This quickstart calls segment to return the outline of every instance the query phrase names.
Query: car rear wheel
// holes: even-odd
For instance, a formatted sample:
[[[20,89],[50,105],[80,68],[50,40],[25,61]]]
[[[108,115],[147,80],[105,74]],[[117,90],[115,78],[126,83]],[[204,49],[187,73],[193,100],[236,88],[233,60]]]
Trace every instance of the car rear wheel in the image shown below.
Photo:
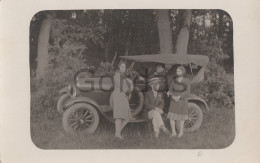
[[[94,107],[92,105],[84,103],[78,103],[76,104],[75,104],[70,107],[64,112],[62,120],[63,128],[64,128],[66,132],[72,133],[79,132],[83,132],[90,133],[88,134],[94,133],[98,126],[99,122],[99,117],[98,113]]]
[[[199,129],[202,123],[203,117],[203,116],[202,112],[200,108],[197,104],[193,103],[188,103],[188,120],[185,121],[184,126],[184,131],[187,132],[191,132],[195,131]]]
[[[144,97],[142,92],[139,88],[135,87],[134,88],[132,92],[131,97],[129,101],[129,103],[131,110],[132,117],[135,117],[136,116],[141,112],[144,105]]]

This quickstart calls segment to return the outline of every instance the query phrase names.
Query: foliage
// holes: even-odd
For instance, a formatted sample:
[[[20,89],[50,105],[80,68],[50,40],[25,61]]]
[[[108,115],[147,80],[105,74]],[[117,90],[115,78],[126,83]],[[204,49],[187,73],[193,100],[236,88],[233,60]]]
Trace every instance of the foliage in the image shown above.
[[[206,100],[208,104],[219,107],[232,108],[234,107],[234,87],[233,83],[234,83],[232,74],[227,74],[223,66],[221,66],[224,60],[226,60],[229,56],[223,53],[221,46],[220,48],[221,41],[217,39],[211,38],[212,39],[204,40],[197,40],[200,42],[196,45],[200,46],[197,48],[200,49],[200,54],[206,54],[208,55],[210,60],[206,70],[205,71],[205,77],[204,81],[200,84],[199,91],[201,96]]]
[[[103,74],[105,69],[113,71],[113,67],[109,67],[107,62],[100,62],[104,57],[103,55],[106,47],[110,61],[116,52],[120,55],[124,55],[126,51],[131,55],[158,53],[159,49],[156,14],[155,10],[87,10],[79,11],[56,11],[56,17],[52,23],[49,45],[49,53],[50,60],[48,72],[48,76],[43,80],[37,81],[33,78],[31,83],[32,89],[32,96],[35,108],[43,107],[41,109],[55,107],[59,89],[68,84],[73,79],[73,74],[79,69],[88,67],[90,63],[96,63],[100,64],[100,68],[98,68],[97,75]],[[211,60],[206,70],[205,79],[199,87],[201,96],[210,104],[225,107],[233,107],[234,103],[233,68],[233,27],[231,18],[227,13],[221,10],[193,10],[192,22],[190,30],[190,36],[188,52],[194,54],[208,55]],[[34,64],[36,44],[38,34],[36,29],[39,28],[40,21],[43,14],[40,13],[32,19],[31,26],[30,41],[32,46],[30,48],[30,62],[33,75],[36,68]],[[184,10],[169,10],[170,21],[173,39],[174,44],[182,23],[181,19]]]
[[[199,54],[208,56],[210,60],[205,73],[205,79],[198,88],[201,96],[206,100],[208,104],[219,107],[232,108],[234,107],[234,88],[233,65],[233,36],[232,21],[229,15],[225,11],[219,10],[194,10],[193,15],[190,36],[189,53]]]
[[[94,75],[97,77],[105,76],[114,74],[115,71],[112,65],[108,62],[104,62],[102,61],[97,69],[98,70],[96,70]]]
[[[50,38],[49,51],[49,66],[47,70],[46,76],[42,79],[36,79],[32,77],[31,85],[32,95],[32,108],[35,108],[31,111],[38,113],[41,112],[45,112],[52,111],[56,110],[56,105],[59,95],[58,93],[61,88],[68,85],[69,83],[73,81],[73,77],[74,73],[80,69],[88,67],[85,62],[87,57],[82,54],[87,49],[86,42],[89,41],[99,42],[103,38],[94,36],[93,32],[97,32],[96,31],[77,25],[72,25],[70,20],[62,19],[64,20],[55,19],[52,23]]]

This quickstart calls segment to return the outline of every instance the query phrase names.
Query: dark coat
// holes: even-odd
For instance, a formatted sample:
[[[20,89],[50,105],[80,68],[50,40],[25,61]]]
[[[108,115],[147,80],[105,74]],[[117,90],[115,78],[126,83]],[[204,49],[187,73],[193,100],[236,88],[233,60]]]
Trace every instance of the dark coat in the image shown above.
[[[150,90],[146,93],[145,94],[145,99],[144,97],[145,102],[144,106],[145,104],[144,112],[145,116],[148,116],[148,112],[151,110],[154,110],[156,106],[157,107],[161,109],[163,109],[165,104],[164,102],[163,95],[162,93],[157,92],[157,96],[155,99],[154,94],[152,90]]]

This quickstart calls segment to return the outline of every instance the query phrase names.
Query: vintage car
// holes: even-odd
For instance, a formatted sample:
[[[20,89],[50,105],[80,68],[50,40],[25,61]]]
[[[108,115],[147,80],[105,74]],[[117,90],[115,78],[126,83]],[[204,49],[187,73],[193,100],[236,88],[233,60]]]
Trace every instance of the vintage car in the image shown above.
[[[88,71],[88,69],[84,69],[75,74],[74,82],[60,91],[61,96],[60,97],[57,104],[57,109],[60,114],[62,114],[62,124],[66,132],[79,132],[94,133],[98,126],[101,117],[114,124],[113,113],[113,109],[110,105],[110,96],[113,89],[113,75],[106,75],[99,77],[87,77],[79,78],[80,73]],[[163,82],[166,89],[176,71],[176,66],[181,65],[189,67],[191,77],[191,84],[193,85],[203,80],[205,68],[209,60],[207,56],[186,54],[185,55],[169,54],[146,54],[148,55],[125,56],[119,56],[123,59],[133,62],[126,71],[130,78],[135,81],[134,84],[134,88],[129,101],[132,115],[134,117],[129,123],[147,122],[151,121],[143,116],[142,111],[144,107],[144,94],[148,87],[147,82],[140,82],[135,80],[139,74],[133,67],[136,62],[144,64],[153,63],[162,63],[167,65],[166,74],[167,82]],[[188,114],[189,119],[185,123],[185,132],[192,132],[199,129],[202,123],[203,117],[202,109],[206,111],[208,110],[208,106],[204,100],[198,96],[191,93],[188,97]],[[165,112],[167,115],[167,109],[170,105],[165,105]],[[166,101],[170,99],[165,96]],[[197,74],[194,76],[194,71]],[[164,113],[164,120],[166,120]]]

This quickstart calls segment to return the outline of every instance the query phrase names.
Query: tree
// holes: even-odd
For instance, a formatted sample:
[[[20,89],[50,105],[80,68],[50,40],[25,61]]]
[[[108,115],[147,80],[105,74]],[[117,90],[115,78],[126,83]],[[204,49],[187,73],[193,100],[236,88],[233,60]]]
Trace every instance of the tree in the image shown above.
[[[157,10],[157,22],[159,38],[160,49],[160,53],[163,54],[169,54],[173,53],[172,35],[170,28],[170,24],[168,10]]]
[[[75,11],[55,11],[55,20],[52,13],[48,11],[41,12],[37,19],[31,21],[30,44],[30,63],[35,62],[36,51],[38,50],[38,60],[37,77],[43,76],[38,72],[44,72],[45,67],[49,68],[48,73],[54,81],[60,84],[65,84],[73,75],[78,69],[93,65],[98,65],[104,58],[110,62],[115,55],[133,55],[159,53],[171,53],[184,54],[188,52],[194,54],[209,55],[210,61],[205,76],[205,80],[208,84],[203,85],[202,90],[205,94],[205,99],[229,99],[225,96],[233,97],[232,90],[225,92],[229,86],[222,87],[223,85],[231,85],[233,81],[224,83],[226,79],[225,73],[228,69],[232,76],[233,62],[233,24],[230,16],[224,10],[123,10],[79,10]],[[142,74],[144,69],[143,65],[136,65],[137,70]],[[36,67],[30,64],[33,73],[34,75]],[[51,22],[51,29],[50,36],[48,36],[48,29]],[[224,92],[224,94],[212,95],[214,91],[218,93]],[[43,77],[49,80],[48,74]],[[225,103],[229,104],[233,100],[229,100]],[[40,38],[38,43],[38,34],[40,33]],[[209,88],[215,88],[211,90],[206,90]],[[220,87],[213,86],[217,84]],[[39,47],[37,50],[37,42]]]
[[[180,29],[179,33],[177,37],[176,48],[176,54],[186,54],[187,52],[188,44],[189,40],[189,36],[191,20],[192,14],[192,10],[185,10],[183,14],[183,20],[181,31]]]
[[[48,54],[48,48],[50,32],[52,20],[54,16],[54,13],[52,12],[45,12],[45,17],[42,21],[40,29],[38,42],[37,59],[37,66],[36,77],[39,78],[44,76],[45,71],[48,66],[49,59]]]
[[[54,14],[53,12],[45,12],[44,14],[45,18],[42,21],[40,29],[38,42],[37,59],[37,66],[36,77],[39,78],[43,77],[46,69],[48,66],[49,59],[48,54],[48,48],[50,32],[52,20],[53,20]]]

